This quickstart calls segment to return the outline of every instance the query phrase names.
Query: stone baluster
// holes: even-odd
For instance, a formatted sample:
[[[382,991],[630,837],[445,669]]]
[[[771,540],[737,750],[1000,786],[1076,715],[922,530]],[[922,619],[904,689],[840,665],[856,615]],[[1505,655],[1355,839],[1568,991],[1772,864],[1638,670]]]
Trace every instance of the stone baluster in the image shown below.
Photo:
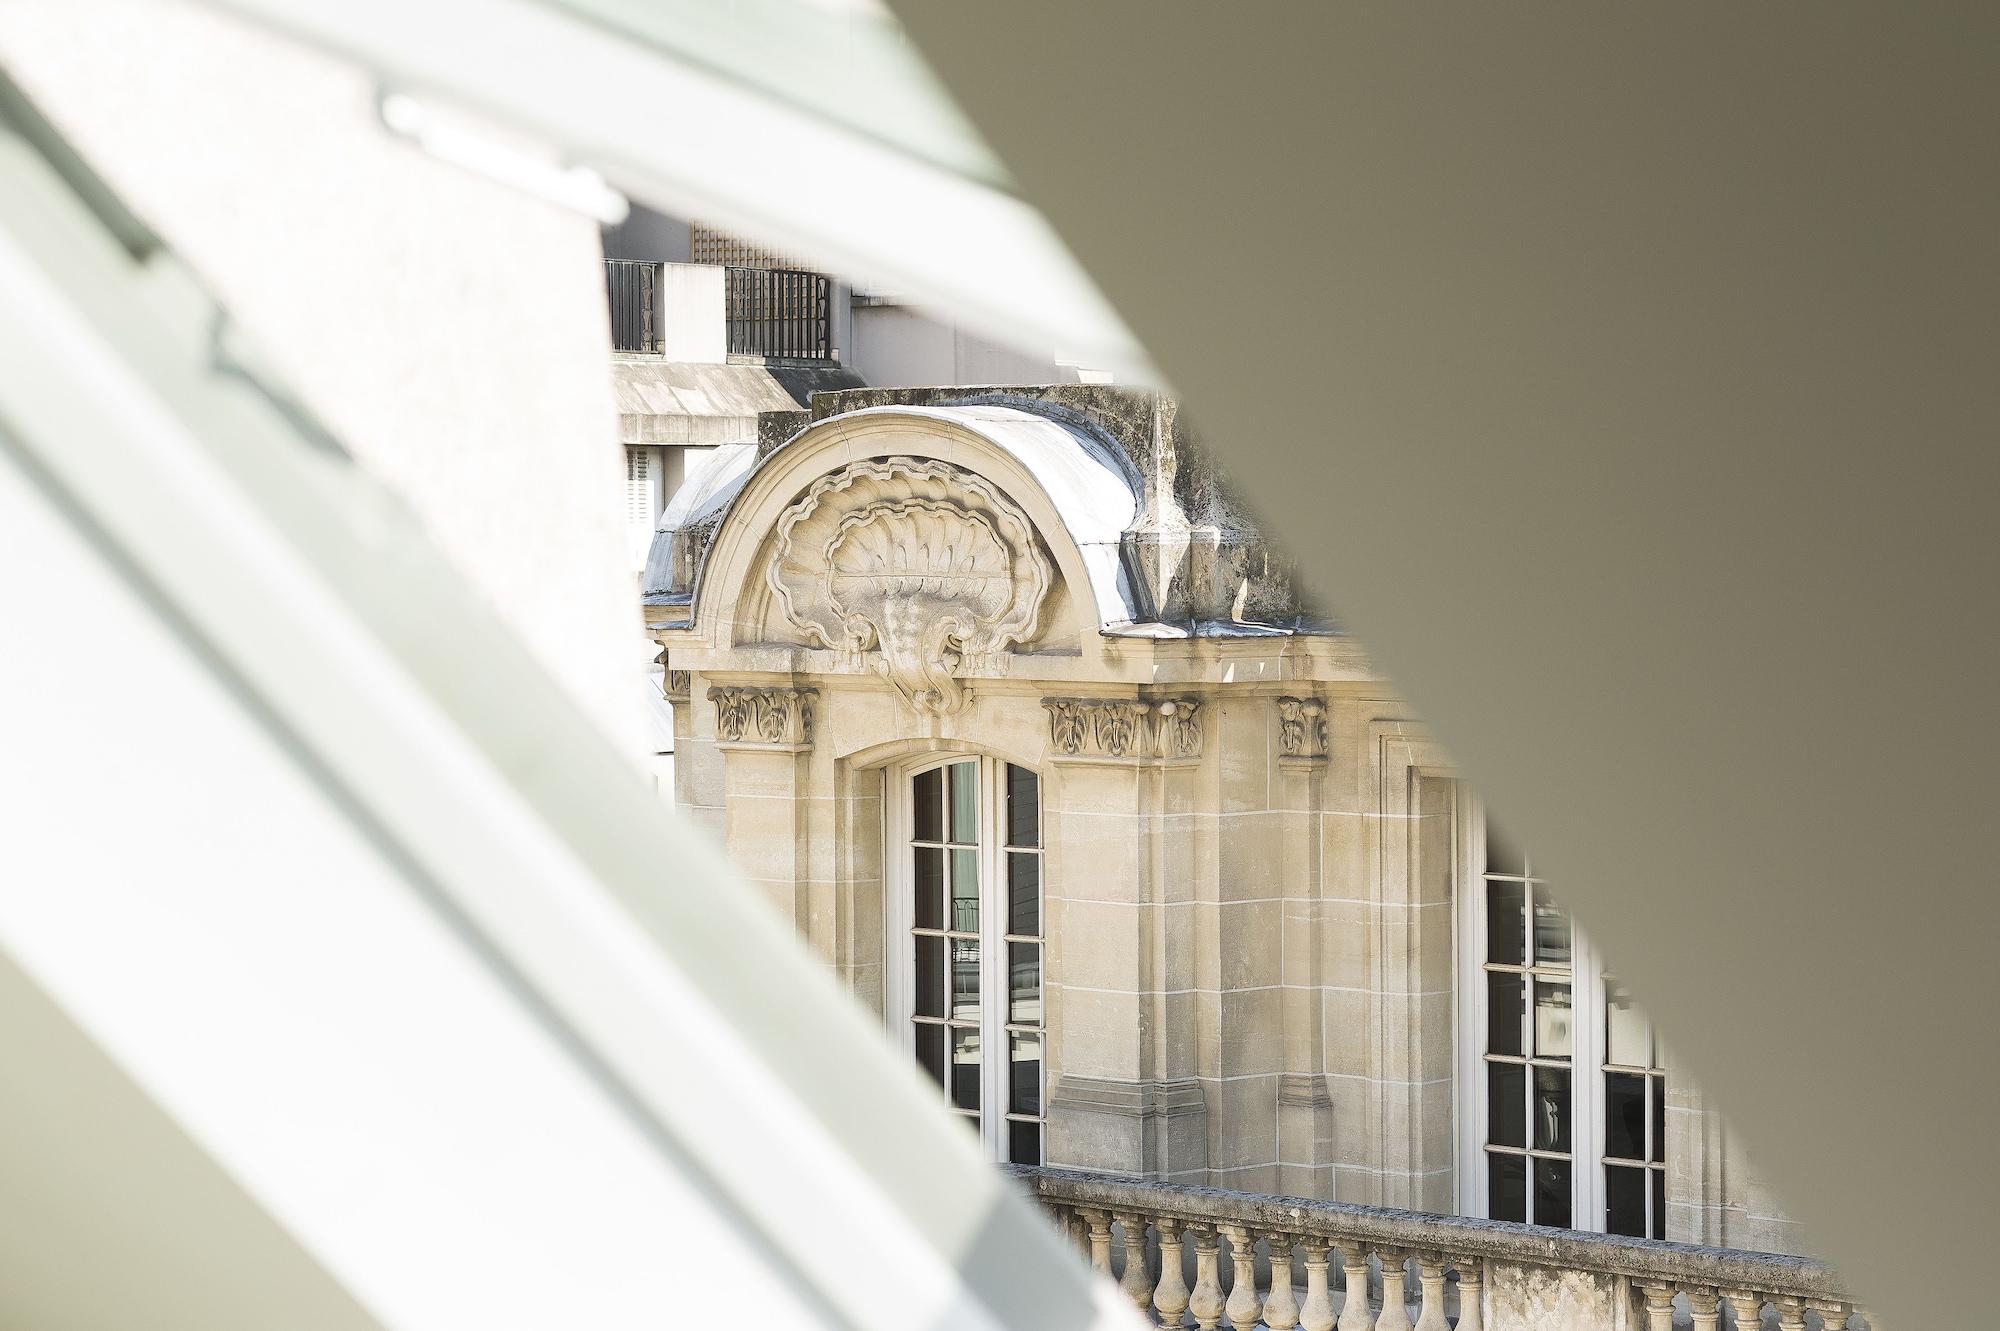
[[[1736,1331],[1757,1331],[1761,1321],[1761,1311],[1765,1300],[1763,1295],[1754,1291],[1734,1290],[1724,1292],[1724,1296],[1730,1305],[1735,1317]]]
[[[1458,1278],[1459,1300],[1459,1318],[1454,1331],[1483,1331],[1483,1288],[1484,1260],[1476,1257],[1460,1260],[1454,1263]]]
[[[1415,1331],[1450,1331],[1445,1312],[1445,1279],[1446,1259],[1442,1253],[1417,1253],[1416,1258],[1421,1293],[1420,1314],[1415,1325]]]
[[[1185,1282],[1182,1266],[1183,1241],[1181,1235],[1181,1222],[1161,1216],[1155,1222],[1158,1231],[1160,1251],[1160,1274],[1151,1301],[1160,1318],[1160,1325],[1168,1327],[1180,1327],[1188,1306],[1190,1292]]]
[[[1328,1278],[1328,1268],[1331,1245],[1327,1240],[1307,1236],[1302,1238],[1307,1276],[1307,1297],[1300,1310],[1299,1324],[1303,1331],[1331,1331],[1335,1324]],[[1341,1320],[1341,1331],[1351,1331],[1344,1314]]]
[[[1088,1257],[1093,1269],[1108,1278],[1112,1276],[1111,1243],[1111,1217],[1106,1211],[1094,1209],[1079,1209],[1077,1214],[1085,1228]]]
[[[1222,1227],[1231,1244],[1233,1279],[1225,1309],[1231,1325],[1241,1331],[1250,1331],[1260,1322],[1262,1303],[1256,1291],[1255,1266],[1256,1233],[1246,1226],[1233,1225]],[[1273,1251],[1273,1280],[1276,1281],[1276,1245],[1278,1240],[1276,1235],[1272,1236]]]
[[[1714,1288],[1698,1286],[1687,1286],[1682,1288],[1689,1300],[1694,1331],[1720,1331],[1721,1301],[1718,1292]]]
[[[1219,1280],[1218,1233],[1213,1225],[1191,1226],[1195,1247],[1197,1276],[1188,1304],[1188,1311],[1195,1319],[1200,1331],[1216,1331],[1226,1306]]]
[[[1264,1300],[1262,1316],[1269,1331],[1287,1331],[1299,1324],[1301,1312],[1293,1286],[1293,1257],[1294,1235],[1268,1231],[1266,1237],[1269,1248],[1271,1277],[1269,1296]]]
[[[1638,1286],[1643,1293],[1648,1331],[1672,1331],[1674,1287],[1669,1283],[1647,1282]]]
[[[1776,1300],[1779,1331],[1806,1331],[1805,1306],[1802,1300],[1788,1297]]]
[[[1820,1315],[1823,1331],[1844,1331],[1853,1310],[1847,1303],[1815,1300],[1807,1305]]]
[[[1406,1254],[1396,1249],[1383,1249],[1378,1251],[1381,1267],[1382,1289],[1382,1304],[1375,1326],[1377,1331],[1412,1331],[1406,1300],[1405,1266]]]
[[[1146,1233],[1147,1220],[1135,1213],[1120,1213],[1117,1219],[1123,1231],[1124,1268],[1120,1284],[1121,1290],[1143,1315],[1151,1308],[1152,1282],[1147,1272]]]
[[[1371,1331],[1374,1321],[1368,1293],[1370,1273],[1366,1249],[1355,1242],[1342,1247],[1345,1282],[1345,1297],[1338,1324],[1339,1331]]]

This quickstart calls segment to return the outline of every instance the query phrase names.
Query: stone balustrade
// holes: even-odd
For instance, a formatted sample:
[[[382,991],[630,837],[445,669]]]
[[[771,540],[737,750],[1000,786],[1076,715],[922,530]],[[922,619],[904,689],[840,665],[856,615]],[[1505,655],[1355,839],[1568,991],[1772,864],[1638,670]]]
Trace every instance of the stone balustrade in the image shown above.
[[[1288,1197],[1267,1196],[1064,1170],[1014,1167],[1011,1171],[1050,1213],[1091,1265],[1117,1284],[1145,1316],[1163,1326],[1318,1331],[1648,1331],[1772,1328],[1776,1331],[1835,1331],[1869,1324],[1842,1290],[1831,1267],[1809,1259]]]

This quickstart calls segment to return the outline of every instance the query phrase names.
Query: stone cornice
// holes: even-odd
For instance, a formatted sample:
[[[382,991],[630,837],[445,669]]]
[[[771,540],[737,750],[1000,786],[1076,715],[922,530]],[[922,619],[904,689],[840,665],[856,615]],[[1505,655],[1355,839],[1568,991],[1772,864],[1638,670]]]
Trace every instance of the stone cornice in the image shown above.
[[[1051,754],[1056,761],[1138,762],[1145,761],[1197,761],[1202,754],[1201,700],[1189,696],[1165,699],[1043,698],[1042,705],[1049,711]]]
[[[810,749],[812,742],[813,710],[816,688],[711,686],[705,695],[716,706],[716,738],[719,744],[794,751]]]
[[[1199,1081],[1193,1078],[1129,1081],[1066,1075],[1059,1079],[1050,1097],[1050,1110],[1142,1117],[1176,1117],[1205,1112],[1205,1102]]]

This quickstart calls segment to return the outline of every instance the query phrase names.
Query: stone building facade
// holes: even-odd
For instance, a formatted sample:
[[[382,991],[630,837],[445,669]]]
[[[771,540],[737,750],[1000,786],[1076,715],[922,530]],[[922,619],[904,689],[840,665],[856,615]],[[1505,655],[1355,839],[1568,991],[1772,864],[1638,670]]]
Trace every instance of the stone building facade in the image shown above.
[[[1265,1192],[1604,1229],[1744,1248],[1795,1251],[1802,1240],[1528,863],[1493,833],[1445,752],[1338,624],[1317,613],[1168,398],[1130,390],[1075,385],[1010,389],[855,390],[814,395],[810,411],[765,416],[759,446],[703,490],[655,540],[645,579],[649,629],[663,648],[678,741],[677,802],[714,828],[739,866],[935,1078],[997,1158]]]

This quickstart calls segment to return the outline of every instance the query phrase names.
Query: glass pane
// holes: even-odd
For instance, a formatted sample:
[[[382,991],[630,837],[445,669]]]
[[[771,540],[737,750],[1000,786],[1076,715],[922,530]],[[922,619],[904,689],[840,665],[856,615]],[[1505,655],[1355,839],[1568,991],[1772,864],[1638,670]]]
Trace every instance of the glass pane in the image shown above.
[[[1536,965],[1563,968],[1571,966],[1571,932],[1569,919],[1554,902],[1546,885],[1537,883],[1534,895],[1534,922]]]
[[[1526,1157],[1490,1153],[1488,1157],[1489,1177],[1488,1211],[1490,1219],[1512,1221],[1525,1221],[1526,1190],[1525,1185]]]
[[[1664,1240],[1666,1236],[1665,1170],[1651,1170],[1653,1204],[1651,1237]],[[1846,1325],[1842,1322],[1841,1329]]]
[[[1639,1074],[1607,1073],[1604,1078],[1605,1096],[1605,1157],[1643,1161],[1646,1157],[1644,1134],[1645,1097],[1647,1078]]]
[[[977,1111],[980,1106],[980,1084],[981,1076],[979,1031],[975,1028],[952,1028],[951,1083],[950,1087],[953,1103],[960,1108]]]
[[[918,847],[913,850],[914,864],[914,920],[916,928],[933,929],[944,929],[943,891],[944,883],[944,852],[938,848]]]
[[[943,770],[934,768],[918,774],[912,779],[913,839],[920,841],[939,841],[943,840],[942,807]]]
[[[1009,961],[1010,1007],[1009,1022],[1027,1025],[1039,1025],[1042,1014],[1041,987],[1041,958],[1040,943],[1007,943]]]
[[[1537,1149],[1567,1152],[1570,1148],[1570,1072],[1563,1068],[1536,1067],[1534,1071],[1534,1144]]]
[[[1009,1112],[1037,1116],[1041,1113],[1041,1037],[1037,1034],[1017,1034],[1011,1036]]]
[[[1641,1237],[1647,1237],[1645,1192],[1647,1187],[1647,1170],[1631,1167],[1605,1166],[1606,1202],[1605,1224],[1607,1233]]]
[[[977,1021],[979,1017],[980,995],[980,953],[978,940],[952,939],[951,944],[951,1017],[959,1021]]]
[[[1646,1017],[1626,991],[1607,978],[1607,1047],[1606,1062],[1616,1065],[1648,1068],[1651,1064],[1650,1033]]]
[[[1493,964],[1519,965],[1524,963],[1525,949],[1524,884],[1519,882],[1489,881],[1486,886],[1487,900],[1487,960]]]
[[[1525,863],[1518,851],[1499,830],[1490,816],[1486,822],[1486,873],[1521,875],[1525,872]]]
[[[1535,987],[1535,1053],[1537,1057],[1566,1058],[1572,1054],[1572,1030],[1571,987],[1568,983],[1537,980]]]
[[[1009,1135],[1009,1159],[1012,1164],[1038,1166],[1042,1163],[1041,1148],[1041,1126],[1037,1123],[1010,1121],[1008,1125]]]
[[[1015,934],[1035,936],[1041,933],[1040,910],[1040,855],[1031,853],[1010,853],[1007,858],[1010,902],[1008,931]]]
[[[977,764],[973,762],[962,762],[950,765],[950,840],[957,844],[977,844]]]
[[[970,849],[953,849],[951,853],[951,930],[961,932],[978,932],[979,926],[978,851]]]
[[[943,1018],[946,1014],[946,994],[945,939],[940,936],[920,936],[914,937],[915,960],[914,1011],[916,1015]]]
[[[1652,1107],[1652,1122],[1651,1161],[1665,1163],[1664,1140],[1664,1089],[1665,1081],[1663,1077],[1649,1078]]]
[[[1538,1159],[1534,1160],[1534,1206],[1533,1223],[1567,1228],[1571,1223],[1570,1163],[1565,1160]]]
[[[1487,976],[1488,996],[1488,1020],[1487,1053],[1518,1055],[1523,1054],[1523,1022],[1524,982],[1521,974],[1490,971]]]
[[[1039,845],[1039,780],[1033,771],[1009,763],[1006,768],[1007,792],[1007,831],[1006,844],[1010,846],[1034,847]]]
[[[1489,1096],[1487,1141],[1492,1144],[1525,1147],[1525,1069],[1521,1064],[1488,1063]]]
[[[915,1031],[916,1056],[919,1063],[937,1083],[941,1089],[947,1087],[947,1029],[942,1025],[917,1023]]]

